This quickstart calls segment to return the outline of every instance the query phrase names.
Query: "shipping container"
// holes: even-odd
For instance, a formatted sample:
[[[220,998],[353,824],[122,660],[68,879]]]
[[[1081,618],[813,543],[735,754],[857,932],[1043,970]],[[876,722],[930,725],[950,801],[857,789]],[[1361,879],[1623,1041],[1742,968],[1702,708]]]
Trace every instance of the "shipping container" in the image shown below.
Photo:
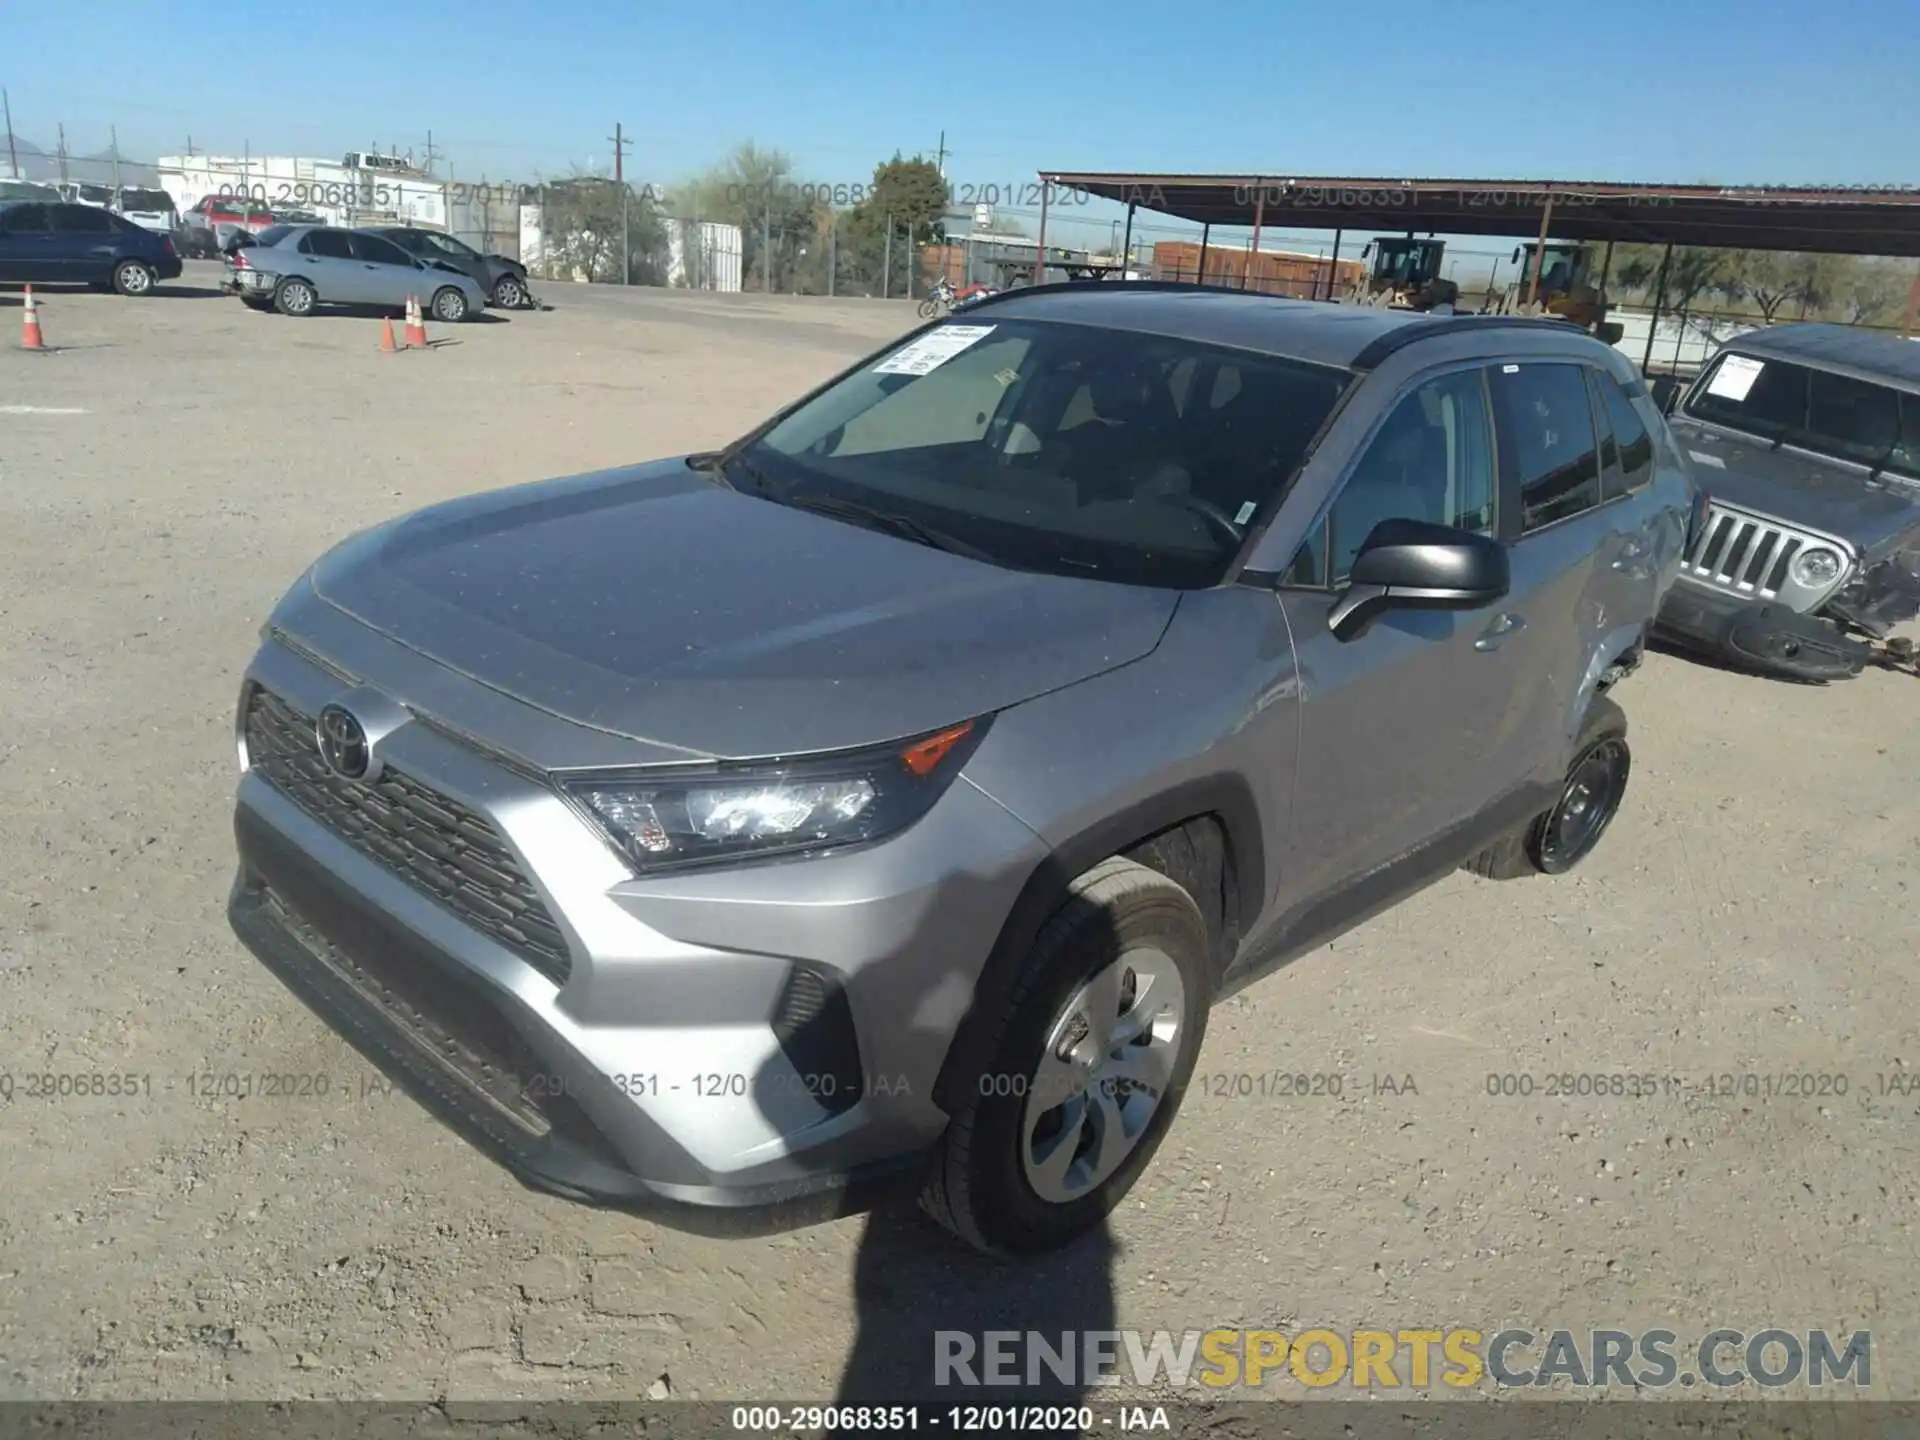
[[[1153,279],[1218,285],[1304,299],[1329,299],[1344,295],[1364,279],[1366,267],[1362,260],[1341,258],[1336,264],[1330,257],[1296,252],[1262,250],[1257,252],[1224,244],[1209,245],[1206,250],[1204,276],[1201,272],[1201,245],[1193,241],[1157,242],[1153,248]]]

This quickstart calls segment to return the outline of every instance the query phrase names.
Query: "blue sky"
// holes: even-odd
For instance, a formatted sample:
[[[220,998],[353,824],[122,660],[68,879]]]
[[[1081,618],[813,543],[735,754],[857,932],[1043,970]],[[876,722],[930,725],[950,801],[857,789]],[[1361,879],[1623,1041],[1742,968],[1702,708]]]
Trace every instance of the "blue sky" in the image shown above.
[[[190,134],[199,151],[335,155],[393,141],[420,151],[429,132],[460,178],[527,179],[609,164],[615,120],[632,135],[628,174],[663,184],[693,174],[745,139],[786,150],[806,180],[858,183],[895,150],[932,154],[945,130],[950,179],[965,186],[1028,184],[1037,169],[1802,183],[1920,183],[1920,35],[1909,0],[1660,4],[1642,0],[1554,8],[1533,3],[1413,4],[1391,28],[1368,33],[1362,22],[1388,8],[1248,0],[915,4],[843,0],[509,4],[502,0],[339,0],[309,8],[178,0],[163,8],[128,0],[12,1],[0,21],[0,82],[10,91],[14,130],[51,149],[60,122],[77,153],[105,149],[112,125],[127,156],[180,152]],[[297,60],[272,32],[295,18],[313,23]],[[243,41],[236,26],[267,26]]]

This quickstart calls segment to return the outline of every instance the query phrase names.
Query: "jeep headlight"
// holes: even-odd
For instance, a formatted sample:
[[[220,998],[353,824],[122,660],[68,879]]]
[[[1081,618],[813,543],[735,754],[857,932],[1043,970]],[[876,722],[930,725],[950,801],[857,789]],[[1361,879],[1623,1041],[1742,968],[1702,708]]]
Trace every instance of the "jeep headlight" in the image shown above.
[[[984,718],[887,746],[788,761],[735,763],[558,776],[561,791],[639,873],[763,856],[817,851],[876,840],[901,831],[925,814],[946,789],[986,732]]]
[[[1845,563],[1842,556],[1835,550],[1822,546],[1814,546],[1801,550],[1793,560],[1790,573],[1796,584],[1809,589],[1818,589],[1831,584],[1841,576]]]

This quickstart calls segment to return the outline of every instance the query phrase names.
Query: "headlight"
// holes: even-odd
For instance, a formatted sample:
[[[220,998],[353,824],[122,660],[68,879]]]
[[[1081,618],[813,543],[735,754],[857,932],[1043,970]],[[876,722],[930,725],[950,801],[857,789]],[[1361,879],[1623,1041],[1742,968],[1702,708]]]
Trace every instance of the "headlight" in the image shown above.
[[[989,723],[983,718],[890,746],[798,760],[558,777],[561,790],[639,873],[700,864],[835,848],[879,839],[905,829],[933,806],[977,746]]]
[[[1844,567],[1843,559],[1837,552],[1829,548],[1816,546],[1802,550],[1791,563],[1791,575],[1796,583],[1807,588],[1817,588],[1830,584],[1840,576]]]

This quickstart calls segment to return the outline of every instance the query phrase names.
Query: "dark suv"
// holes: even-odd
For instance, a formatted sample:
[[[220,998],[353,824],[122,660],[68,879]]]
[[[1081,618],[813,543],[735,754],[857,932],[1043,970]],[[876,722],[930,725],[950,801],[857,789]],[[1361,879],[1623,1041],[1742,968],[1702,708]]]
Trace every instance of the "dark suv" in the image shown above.
[[[1856,675],[1869,662],[1912,669],[1912,643],[1890,632],[1920,612],[1920,344],[1852,327],[1811,323],[1782,325],[1745,334],[1723,347],[1686,391],[1671,421],[1707,501],[1703,522],[1659,617],[1662,633],[1755,670],[1801,679],[1828,680]]]
[[[460,270],[479,284],[490,305],[505,309],[530,308],[536,303],[531,293],[527,267],[517,260],[500,254],[484,254],[445,232],[417,227],[372,227],[370,232],[386,238],[420,260]]]
[[[184,268],[173,241],[103,208],[86,204],[15,201],[0,203],[0,284],[84,283],[134,297],[150,293],[158,281],[178,278]]]
[[[1491,879],[1566,872],[1599,841],[1628,783],[1626,720],[1608,689],[1632,667],[1681,554],[1693,493],[1662,419],[1624,356],[1567,326],[1531,319],[1421,317],[1184,286],[1030,286],[894,342],[722,450],[468,497],[362,532],[323,557],[277,605],[241,690],[233,927],[261,959],[373,1060],[534,1186],[709,1226],[730,1215],[788,1225],[904,1181],[943,1223],[990,1252],[1042,1250],[1096,1224],[1140,1176],[1184,1095],[1213,1002],[1465,865]]]

